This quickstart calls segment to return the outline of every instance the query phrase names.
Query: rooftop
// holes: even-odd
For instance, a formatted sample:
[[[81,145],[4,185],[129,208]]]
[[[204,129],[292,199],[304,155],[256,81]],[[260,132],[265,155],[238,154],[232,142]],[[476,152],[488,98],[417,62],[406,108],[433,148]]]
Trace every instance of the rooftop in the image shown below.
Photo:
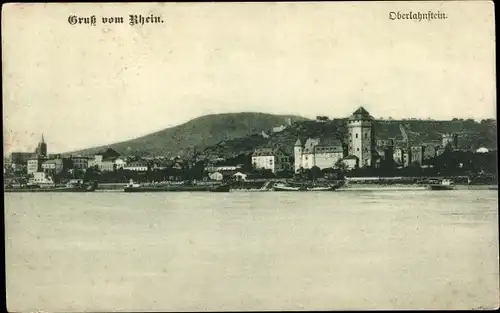
[[[271,156],[275,154],[275,150],[272,148],[261,148],[256,150],[255,150],[252,156]]]
[[[343,149],[341,141],[335,138],[332,137],[328,137],[324,136],[326,137],[316,138],[308,138],[304,146],[304,152],[309,153],[313,152],[316,148],[317,147],[321,147],[323,148],[328,147],[334,149],[332,150],[341,151]]]
[[[373,120],[374,118],[370,115],[368,111],[361,106],[349,117],[349,119],[360,120]]]

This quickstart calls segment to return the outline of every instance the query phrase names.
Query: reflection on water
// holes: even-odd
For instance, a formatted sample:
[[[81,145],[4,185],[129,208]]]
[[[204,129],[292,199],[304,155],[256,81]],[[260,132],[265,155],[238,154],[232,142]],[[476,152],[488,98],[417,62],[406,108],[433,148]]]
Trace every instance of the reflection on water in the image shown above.
[[[448,192],[420,191],[391,192],[269,193],[169,193],[135,194],[113,193],[71,194],[5,194],[7,298],[9,310],[84,311],[132,311],[239,310],[350,309],[383,308],[438,309],[491,308],[498,305],[498,201],[496,191],[462,191]]]

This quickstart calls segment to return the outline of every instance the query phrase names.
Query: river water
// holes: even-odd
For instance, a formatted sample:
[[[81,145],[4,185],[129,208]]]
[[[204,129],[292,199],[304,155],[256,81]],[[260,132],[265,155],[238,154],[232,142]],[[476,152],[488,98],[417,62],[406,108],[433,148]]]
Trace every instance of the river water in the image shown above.
[[[499,302],[498,230],[498,191],[403,191],[296,193],[139,193],[131,194],[114,192],[74,193],[5,193],[6,274],[8,311],[170,311],[386,309],[452,309],[495,308]]]

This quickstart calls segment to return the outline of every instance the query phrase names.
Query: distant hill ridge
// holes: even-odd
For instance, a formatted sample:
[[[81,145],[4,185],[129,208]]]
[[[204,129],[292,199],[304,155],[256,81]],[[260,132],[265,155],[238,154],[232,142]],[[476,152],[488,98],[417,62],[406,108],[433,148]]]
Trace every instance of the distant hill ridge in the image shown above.
[[[81,154],[93,154],[110,147],[123,155],[162,156],[170,156],[191,154],[195,151],[206,156],[234,157],[238,155],[251,153],[255,148],[281,146],[289,153],[293,153],[293,146],[298,136],[302,138],[311,137],[330,136],[335,139],[344,140],[347,132],[345,118],[333,119],[320,122],[293,115],[279,115],[252,112],[216,114],[199,117],[177,126],[159,131],[136,139],[74,152]],[[457,133],[459,137],[459,148],[471,150],[484,146],[490,149],[497,147],[496,130],[496,120],[491,119],[479,122],[469,119],[456,119],[449,121],[405,119],[407,120],[374,120],[374,127],[375,139],[382,139],[395,138],[397,143],[403,140],[400,128],[401,123],[407,131],[410,145],[418,145],[428,143],[440,144],[443,133]],[[278,132],[271,132],[273,128],[286,124],[289,118],[293,124]],[[264,130],[266,135],[261,135]]]
[[[399,126],[404,125],[408,138],[409,146],[430,144],[436,146],[441,145],[443,134],[458,133],[458,148],[468,150],[474,150],[480,147],[486,147],[490,149],[496,149],[497,145],[496,129],[496,120],[489,119],[479,123],[472,120],[457,120],[447,121],[425,120],[375,120],[373,128],[376,140],[393,138],[396,142],[396,146],[404,148],[406,146]],[[296,122],[290,127],[278,133],[271,133],[268,138],[256,135],[239,138],[221,143],[207,148],[204,153],[206,156],[215,155],[226,157],[235,157],[240,154],[249,154],[256,148],[281,146],[286,152],[292,155],[294,144],[298,137],[303,138],[328,136],[333,139],[342,140],[345,144],[347,132],[346,118],[319,122],[310,120]]]
[[[255,134],[259,134],[263,131],[267,131],[275,127],[286,124],[289,118],[291,122],[308,120],[306,118],[293,115],[277,115],[254,112],[243,112],[237,113],[214,114],[198,117],[180,125],[165,129],[134,139],[117,143],[71,152],[73,154],[92,155],[108,148],[111,148],[123,155],[140,155],[144,156],[163,155],[171,156],[192,153],[194,148],[198,151],[202,151],[206,148],[215,145],[220,142],[248,136]]]

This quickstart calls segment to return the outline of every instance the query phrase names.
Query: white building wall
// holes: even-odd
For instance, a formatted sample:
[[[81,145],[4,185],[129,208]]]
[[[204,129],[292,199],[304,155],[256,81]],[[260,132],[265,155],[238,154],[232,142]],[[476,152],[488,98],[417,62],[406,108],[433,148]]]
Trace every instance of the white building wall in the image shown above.
[[[333,167],[334,165],[338,160],[343,158],[343,153],[335,152],[328,152],[326,153],[316,153],[315,156],[315,165],[319,167],[320,169],[329,168]]]
[[[253,166],[257,169],[270,169],[274,174],[276,170],[275,165],[275,156],[267,155],[263,156],[253,156],[252,158],[252,162]]]
[[[49,176],[44,172],[35,172],[34,174],[33,172],[33,177],[30,181],[30,183],[41,184],[52,184],[55,182],[51,179],[53,178]]]
[[[114,162],[110,161],[102,161],[100,165],[100,170],[103,171],[113,171],[114,169]]]
[[[95,154],[94,159],[89,160],[89,162],[88,166],[90,167],[97,166],[100,170],[102,166],[102,164],[103,156],[101,155],[96,155]]]
[[[359,166],[362,167],[371,166],[372,162],[372,145],[373,137],[371,123],[370,121],[356,120],[348,120],[349,148],[349,154],[358,157],[359,161]]]
[[[114,165],[115,164],[117,169],[123,168],[125,167],[127,163],[122,159],[117,159],[114,161]]]
[[[28,160],[27,163],[27,174],[33,174],[37,172],[38,172],[39,166],[39,160]]]
[[[146,166],[126,166],[125,165],[124,170],[137,171],[144,171],[144,172],[148,170],[148,167]]]
[[[303,165],[302,154],[302,148],[297,146],[295,146],[294,149],[294,169],[296,173]]]
[[[304,153],[302,156],[302,167],[305,169],[311,169],[314,165],[315,167],[315,155],[312,153]]]
[[[55,159],[57,160],[52,160],[42,163],[41,167],[42,167],[43,170],[54,170],[55,172],[59,172],[63,170],[63,165],[64,167],[63,161],[60,159]]]
[[[395,162],[402,164],[404,160],[404,154],[402,150],[398,148],[398,149],[395,150],[393,154],[393,158]]]

